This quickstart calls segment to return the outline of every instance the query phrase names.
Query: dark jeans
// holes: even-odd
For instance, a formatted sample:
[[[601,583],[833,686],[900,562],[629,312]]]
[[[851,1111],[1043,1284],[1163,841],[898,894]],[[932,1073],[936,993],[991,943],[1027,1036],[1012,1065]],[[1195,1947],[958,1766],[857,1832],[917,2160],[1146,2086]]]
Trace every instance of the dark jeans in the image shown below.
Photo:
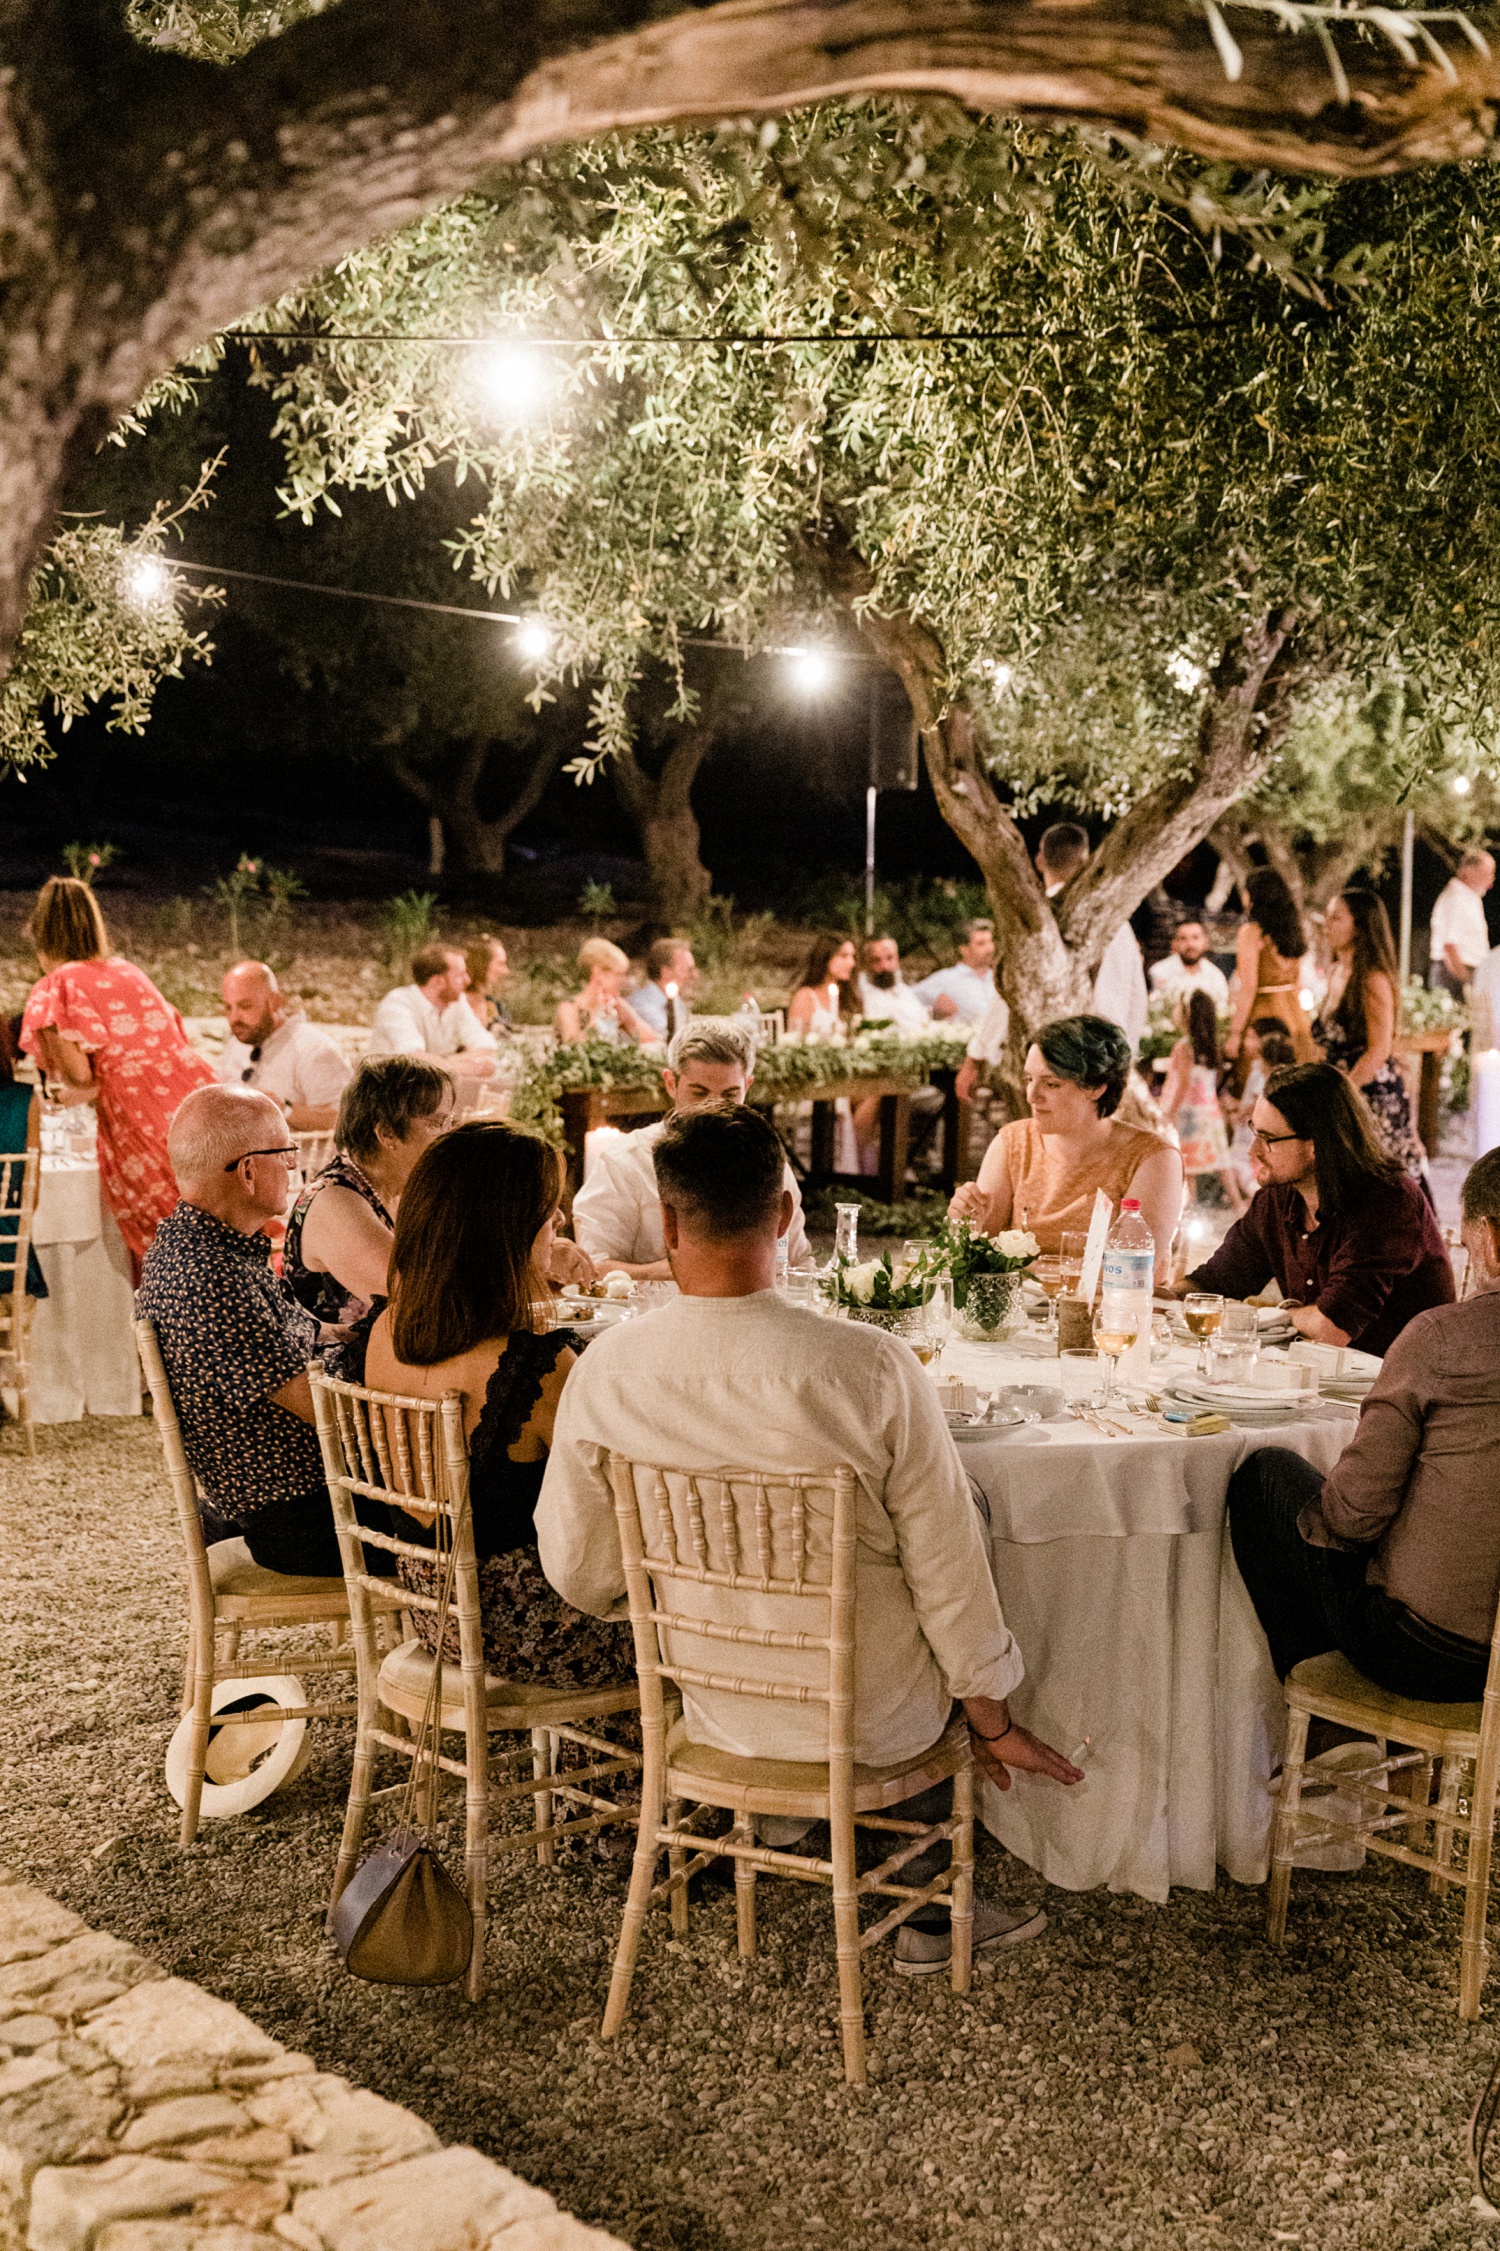
[[[1282,1680],[1301,1660],[1333,1650],[1343,1653],[1370,1681],[1396,1695],[1439,1702],[1469,1702],[1482,1697],[1489,1650],[1428,1624],[1366,1579],[1367,1552],[1317,1548],[1304,1540],[1298,1528],[1298,1514],[1322,1489],[1323,1477],[1289,1449],[1263,1448],[1249,1456],[1233,1475],[1228,1490],[1229,1523],[1236,1562],[1267,1637],[1275,1671]]]
[[[246,1523],[234,1523],[203,1511],[204,1542],[243,1537],[257,1566],[289,1575],[342,1576],[342,1564],[326,1486],[302,1497],[266,1502]]]

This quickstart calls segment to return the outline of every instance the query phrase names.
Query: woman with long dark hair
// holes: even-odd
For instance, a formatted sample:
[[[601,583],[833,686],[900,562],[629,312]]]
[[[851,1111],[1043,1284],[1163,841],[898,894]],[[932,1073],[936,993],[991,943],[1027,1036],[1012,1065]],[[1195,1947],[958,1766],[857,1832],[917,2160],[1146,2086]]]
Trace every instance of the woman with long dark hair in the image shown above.
[[[456,1388],[463,1395],[486,1665],[499,1676],[534,1685],[592,1687],[630,1678],[635,1663],[630,1628],[585,1616],[561,1600],[542,1574],[533,1522],[562,1386],[578,1355],[570,1331],[548,1329],[543,1305],[562,1180],[561,1159],[546,1142],[498,1121],[473,1121],[452,1129],[425,1149],[406,1181],[397,1211],[386,1308],[370,1333],[364,1380],[375,1389],[434,1400]],[[435,1593],[435,1568],[402,1562],[401,1577],[416,1592]],[[417,1612],[417,1632],[432,1643],[431,1613]],[[449,1622],[446,1656],[458,1659],[456,1622]]]
[[[1453,1275],[1433,1208],[1420,1187],[1388,1151],[1363,1097],[1344,1074],[1325,1061],[1275,1070],[1252,1111],[1251,1163],[1259,1191],[1213,1256],[1186,1280],[1183,1289],[1216,1291],[1244,1300],[1276,1280],[1298,1333],[1315,1342],[1382,1354],[1416,1314],[1455,1299]]]
[[[787,1030],[825,1039],[851,1029],[861,1013],[855,985],[857,951],[854,940],[847,935],[823,933],[814,942],[801,982],[793,993],[788,1008]]]
[[[1195,1199],[1197,1179],[1211,1172],[1220,1178],[1233,1211],[1239,1215],[1247,1203],[1230,1160],[1229,1139],[1219,1100],[1219,1077],[1222,1066],[1217,1008],[1210,993],[1200,988],[1189,988],[1178,996],[1174,1013],[1185,1031],[1172,1050],[1159,1106],[1164,1121],[1175,1126],[1185,1174]]]
[[[1365,1097],[1390,1153],[1413,1175],[1424,1175],[1424,1151],[1414,1125],[1409,1090],[1392,1050],[1400,1012],[1398,961],[1386,909],[1374,891],[1355,886],[1337,896],[1326,913],[1324,928],[1332,959],[1332,973],[1323,1008],[1312,1029],[1327,1062],[1344,1072]]]
[[[1274,1017],[1286,1026],[1299,1062],[1315,1061],[1317,1050],[1300,990],[1306,936],[1302,919],[1285,879],[1272,868],[1252,868],[1242,888],[1245,916],[1237,941],[1233,1020],[1223,1051],[1230,1061],[1238,1058],[1245,1028],[1255,1018]]]

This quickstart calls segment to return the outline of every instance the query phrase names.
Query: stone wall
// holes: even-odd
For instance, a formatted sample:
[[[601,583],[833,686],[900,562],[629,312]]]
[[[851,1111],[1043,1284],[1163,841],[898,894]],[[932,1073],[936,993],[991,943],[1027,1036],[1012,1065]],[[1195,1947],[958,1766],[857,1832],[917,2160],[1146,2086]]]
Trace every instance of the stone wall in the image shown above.
[[[0,1868],[0,2251],[382,2251],[624,2251],[617,2241],[561,2213],[550,2198],[469,2147],[443,2147],[434,2131],[409,2111],[328,2073],[266,2036],[233,2007],[159,1967]]]

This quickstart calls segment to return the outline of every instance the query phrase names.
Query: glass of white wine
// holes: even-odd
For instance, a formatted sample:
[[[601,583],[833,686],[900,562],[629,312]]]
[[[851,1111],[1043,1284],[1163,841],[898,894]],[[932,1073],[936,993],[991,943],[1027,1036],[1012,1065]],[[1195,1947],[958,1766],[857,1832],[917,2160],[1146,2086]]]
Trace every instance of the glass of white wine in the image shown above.
[[[1040,1287],[1048,1301],[1049,1332],[1055,1340],[1057,1332],[1057,1320],[1056,1301],[1066,1287],[1066,1278],[1061,1257],[1042,1257],[1031,1267],[1030,1274]]]
[[[1199,1341],[1198,1372],[1200,1376],[1206,1375],[1208,1343],[1222,1326],[1225,1300],[1221,1294],[1208,1292],[1192,1292],[1183,1299],[1184,1320],[1189,1332]]]
[[[1128,1307],[1103,1301],[1095,1313],[1093,1324],[1093,1336],[1099,1351],[1105,1358],[1104,1385],[1099,1405],[1106,1410],[1112,1402],[1116,1362],[1136,1340],[1139,1333],[1139,1318]]]

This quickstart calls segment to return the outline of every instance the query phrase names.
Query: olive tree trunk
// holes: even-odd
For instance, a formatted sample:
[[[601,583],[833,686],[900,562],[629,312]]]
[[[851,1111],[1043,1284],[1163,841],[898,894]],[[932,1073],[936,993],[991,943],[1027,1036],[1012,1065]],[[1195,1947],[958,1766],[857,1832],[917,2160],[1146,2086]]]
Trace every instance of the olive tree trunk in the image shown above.
[[[712,878],[701,857],[701,829],[691,801],[692,785],[714,740],[714,720],[707,714],[701,722],[682,731],[674,740],[657,774],[648,774],[632,747],[618,752],[611,763],[620,800],[637,831],[649,873],[651,918],[667,929],[692,919],[701,911],[712,892]]]
[[[425,770],[398,752],[387,753],[391,772],[441,824],[461,871],[499,879],[504,874],[509,840],[521,823],[537,807],[560,763],[564,747],[561,743],[545,748],[534,758],[523,783],[502,814],[485,818],[479,811],[479,794],[494,743],[486,736],[473,736],[463,743],[457,764],[445,773]]]

